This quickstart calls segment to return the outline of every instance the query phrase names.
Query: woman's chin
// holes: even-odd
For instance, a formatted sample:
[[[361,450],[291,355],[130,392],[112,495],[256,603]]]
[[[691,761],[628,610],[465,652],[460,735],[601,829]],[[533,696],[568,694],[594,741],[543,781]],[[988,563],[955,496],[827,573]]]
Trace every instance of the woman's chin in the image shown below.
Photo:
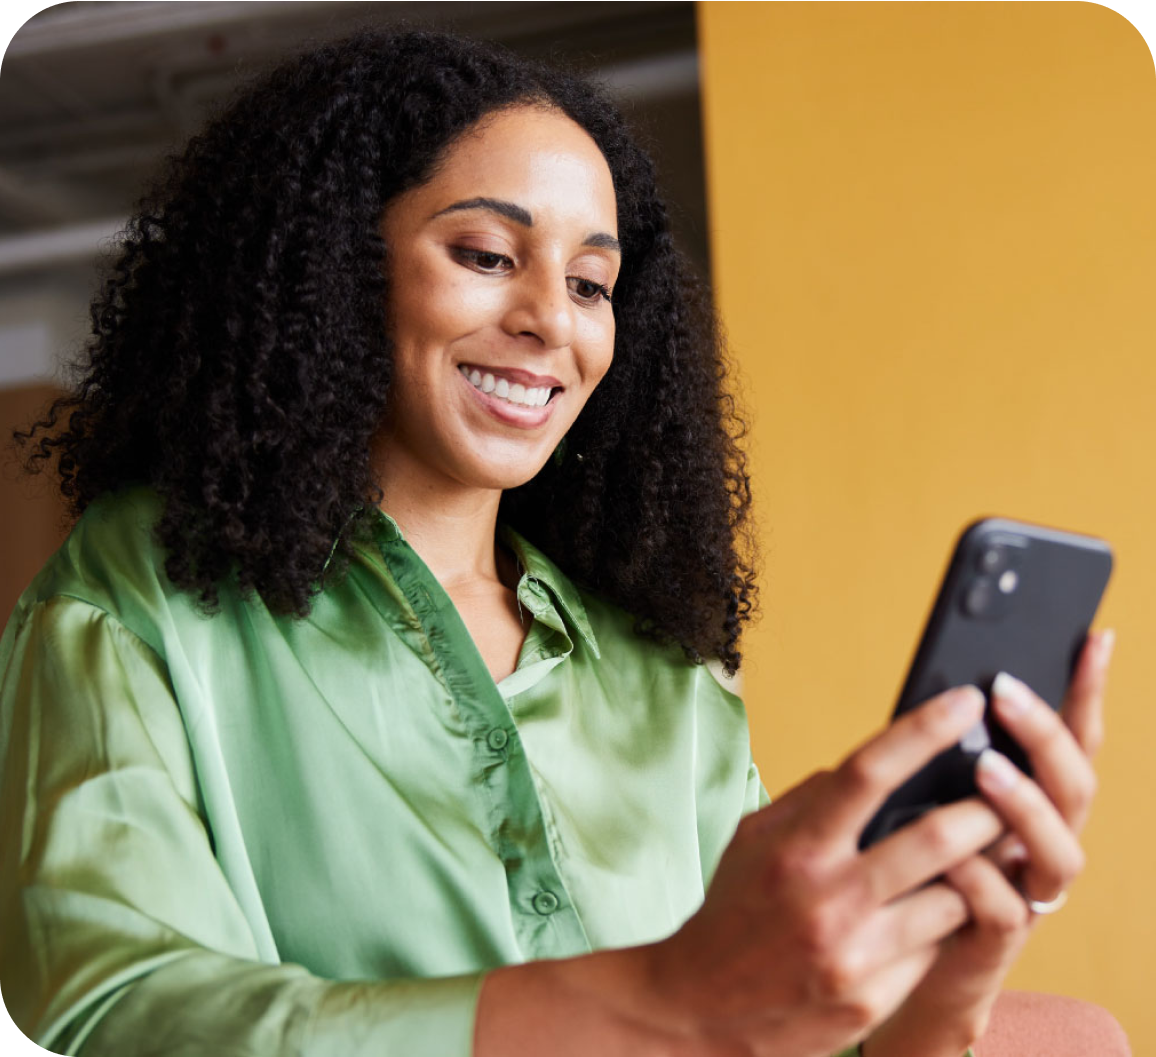
[[[509,445],[497,444],[476,448],[467,473],[463,473],[460,479],[467,480],[478,487],[503,491],[519,487],[533,479],[547,463],[554,448],[544,446],[542,450],[527,451],[524,444]]]
[[[488,468],[486,473],[481,474],[474,478],[479,487],[495,490],[504,491],[517,488],[527,483],[537,475],[545,464],[546,460],[544,459],[531,465],[509,466],[498,468]]]

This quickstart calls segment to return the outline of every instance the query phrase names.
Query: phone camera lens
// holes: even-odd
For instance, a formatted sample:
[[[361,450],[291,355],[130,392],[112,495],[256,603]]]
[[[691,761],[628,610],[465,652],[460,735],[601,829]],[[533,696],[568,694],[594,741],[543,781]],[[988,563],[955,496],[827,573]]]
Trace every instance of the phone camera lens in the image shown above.
[[[994,574],[1005,566],[1007,559],[1006,548],[998,546],[988,546],[980,553],[978,564],[981,572],[988,574]]]
[[[963,608],[970,616],[981,616],[986,613],[991,604],[993,596],[993,581],[983,578],[975,581],[968,589],[963,600]]]

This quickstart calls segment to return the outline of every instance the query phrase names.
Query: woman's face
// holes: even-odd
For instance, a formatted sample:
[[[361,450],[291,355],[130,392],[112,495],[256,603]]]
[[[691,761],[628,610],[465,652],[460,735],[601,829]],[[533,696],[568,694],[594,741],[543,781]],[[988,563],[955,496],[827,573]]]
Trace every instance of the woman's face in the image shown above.
[[[539,472],[611,364],[615,329],[610,300],[620,267],[614,190],[609,169],[593,139],[573,121],[554,110],[520,107],[491,115],[453,146],[431,180],[395,199],[384,212],[382,232],[388,248],[388,321],[395,359],[387,417],[374,449],[391,481],[401,472],[420,473],[428,486],[449,483],[499,490],[522,484]]]

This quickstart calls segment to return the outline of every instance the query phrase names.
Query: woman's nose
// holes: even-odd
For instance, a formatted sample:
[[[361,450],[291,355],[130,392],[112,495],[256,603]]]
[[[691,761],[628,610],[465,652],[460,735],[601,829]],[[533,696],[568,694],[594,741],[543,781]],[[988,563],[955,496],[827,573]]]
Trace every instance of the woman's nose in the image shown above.
[[[575,305],[570,295],[564,270],[554,267],[542,267],[531,271],[525,271],[511,286],[511,296],[503,327],[512,335],[528,335],[537,338],[545,349],[566,347],[573,342],[575,329]]]

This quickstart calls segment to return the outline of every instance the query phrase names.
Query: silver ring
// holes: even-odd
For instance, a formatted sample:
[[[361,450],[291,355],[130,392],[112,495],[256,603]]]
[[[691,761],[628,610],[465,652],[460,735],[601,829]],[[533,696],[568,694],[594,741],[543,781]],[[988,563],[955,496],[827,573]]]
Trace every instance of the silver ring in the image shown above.
[[[1029,909],[1033,914],[1040,915],[1046,915],[1055,913],[1059,910],[1066,904],[1068,897],[1067,891],[1061,891],[1058,896],[1049,901],[1039,901],[1024,897]]]

